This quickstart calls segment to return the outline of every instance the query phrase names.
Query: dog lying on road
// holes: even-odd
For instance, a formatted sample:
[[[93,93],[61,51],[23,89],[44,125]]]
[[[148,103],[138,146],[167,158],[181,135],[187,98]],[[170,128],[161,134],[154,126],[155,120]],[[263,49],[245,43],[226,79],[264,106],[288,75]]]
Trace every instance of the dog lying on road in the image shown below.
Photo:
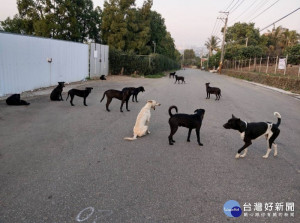
[[[154,100],[148,100],[145,106],[142,108],[137,117],[135,125],[133,129],[133,137],[126,137],[123,139],[128,140],[134,140],[138,138],[136,137],[141,137],[147,134],[150,134],[149,127],[149,125],[151,114],[150,112],[151,108],[155,110],[156,105],[157,106],[158,106],[162,105],[158,103]]]
[[[216,100],[219,100],[221,95],[221,90],[219,88],[215,87],[210,87],[209,85],[211,84],[209,83],[204,84],[206,85],[206,89],[207,95],[206,99],[210,99],[210,94],[215,94],[216,96]]]
[[[239,149],[237,154],[236,154],[235,158],[245,157],[247,153],[248,148],[246,148],[252,144],[252,142],[251,141],[261,136],[265,135],[265,136],[268,141],[268,146],[267,153],[262,157],[264,158],[268,158],[270,152],[273,144],[274,148],[274,156],[277,156],[277,144],[275,144],[275,140],[278,136],[280,132],[279,126],[281,122],[281,115],[277,112],[274,113],[278,120],[276,124],[269,122],[248,123],[237,118],[233,115],[232,114],[232,118],[228,120],[228,122],[223,125],[224,128],[237,130],[241,133],[241,137],[245,143],[243,147]],[[241,151],[245,150],[243,154],[241,156]]]
[[[120,112],[123,112],[122,107],[123,109],[123,105],[126,101],[126,110],[129,111],[130,111],[128,108],[128,102],[130,98],[130,97],[134,92],[134,88],[126,88],[128,89],[124,89],[121,91],[112,89],[105,91],[101,100],[100,99],[100,103],[102,102],[106,95],[107,98],[106,109],[109,113],[110,112],[109,108],[109,104],[110,104],[113,98],[115,98],[122,101],[121,104],[120,108]]]
[[[176,110],[176,113],[178,112],[178,110],[176,106],[171,106],[169,109],[169,114],[170,116],[169,123],[171,131],[169,137],[168,136],[169,141],[169,145],[173,145],[175,142],[173,138],[174,133],[175,134],[179,127],[183,126],[189,129],[187,140],[189,143],[190,141],[190,137],[192,129],[196,130],[197,141],[200,146],[204,146],[203,145],[200,141],[200,130],[202,123],[203,117],[204,119],[205,110],[203,109],[196,109],[192,115],[186,114],[178,114],[172,114],[171,110],[174,109]]]
[[[15,106],[22,105],[29,105],[31,104],[25,101],[20,99],[20,94],[14,94],[10,96],[6,99],[7,106],[8,105],[17,105]]]
[[[58,86],[55,88],[53,90],[50,95],[50,99],[53,101],[63,101],[62,95],[63,87],[65,87],[64,83],[66,82],[58,82]]]
[[[182,76],[175,75],[175,78],[176,80],[174,84],[176,84],[177,80],[179,84],[180,79],[182,84],[184,82],[185,83],[184,77]]]
[[[174,77],[176,73],[177,72],[172,72],[170,74],[169,72],[169,77],[170,79],[172,75],[173,79]]]
[[[73,101],[75,95],[81,97],[85,98],[84,99],[83,103],[86,107],[87,106],[86,101],[86,99],[91,92],[91,90],[94,88],[88,87],[87,86],[85,90],[72,89],[68,91],[68,95],[66,99],[67,102],[69,95],[71,98],[70,103],[73,107],[74,106]]]

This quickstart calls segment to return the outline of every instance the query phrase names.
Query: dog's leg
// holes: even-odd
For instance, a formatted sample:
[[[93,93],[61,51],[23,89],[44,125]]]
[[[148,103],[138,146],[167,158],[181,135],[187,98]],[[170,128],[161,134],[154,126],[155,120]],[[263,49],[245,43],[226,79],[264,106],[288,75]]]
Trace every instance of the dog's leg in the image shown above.
[[[277,144],[273,143],[274,149],[274,157],[276,157],[278,153],[277,146]]]
[[[268,159],[269,153],[270,153],[272,149],[270,148],[268,148],[267,151],[267,153],[262,157],[266,159],[267,157]]]
[[[122,107],[123,109],[124,100],[122,100],[120,108],[120,112],[123,112]]]
[[[73,107],[74,105],[73,103],[74,95],[70,95],[71,97],[70,103]]]
[[[110,112],[109,107],[110,104],[112,100],[112,98],[107,97],[106,109],[109,113]]]
[[[61,92],[60,95],[60,100],[63,101],[62,94]]]
[[[251,140],[247,140],[246,138],[246,140],[244,139],[245,144],[244,145],[243,147],[238,150],[238,152],[235,157],[237,159],[241,157],[240,153],[245,149],[251,145],[252,144]]]
[[[203,146],[203,145],[200,141],[200,128],[198,129],[196,128],[197,141],[199,146]]]
[[[273,133],[269,139],[268,143],[268,147],[267,152],[263,157],[264,158],[268,158],[269,154],[271,151],[272,146],[275,140],[278,136],[280,132],[280,130],[279,129],[275,129]],[[274,157],[276,153],[276,157],[277,155],[277,146],[278,145],[274,146]],[[276,150],[275,152],[275,148],[276,146]]]
[[[138,134],[139,137],[141,137],[147,134],[147,133],[150,134],[150,132],[148,130],[148,126],[143,126],[143,127],[139,133]]]
[[[190,142],[190,137],[192,129],[190,128],[188,132],[187,142]]]
[[[127,101],[126,99],[126,110],[129,111],[131,110],[128,109],[128,105],[129,97]]]
[[[206,99],[208,99],[208,93],[207,91],[207,95]]]
[[[171,132],[168,138],[169,140],[169,145],[173,145],[175,141],[173,140],[173,136],[176,132],[178,128],[178,126],[170,126],[171,130]]]
[[[245,152],[241,155],[239,156],[243,158],[246,156],[248,149],[247,147],[244,151]]]
[[[86,97],[84,97],[84,102],[82,103],[86,106],[88,106],[86,103]]]

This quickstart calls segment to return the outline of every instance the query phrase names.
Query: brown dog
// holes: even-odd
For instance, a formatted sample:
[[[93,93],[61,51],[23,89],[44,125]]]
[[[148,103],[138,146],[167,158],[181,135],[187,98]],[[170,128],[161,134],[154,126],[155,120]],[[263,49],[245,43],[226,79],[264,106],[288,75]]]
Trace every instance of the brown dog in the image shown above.
[[[134,92],[134,88],[128,88],[121,91],[112,89],[105,91],[101,100],[100,99],[100,103],[102,102],[106,95],[107,99],[106,106],[106,110],[110,113],[109,106],[113,98],[115,98],[119,100],[121,100],[120,112],[123,112],[122,107],[123,109],[123,104],[126,103],[126,110],[129,111],[130,111],[128,108],[128,102],[130,97]]]

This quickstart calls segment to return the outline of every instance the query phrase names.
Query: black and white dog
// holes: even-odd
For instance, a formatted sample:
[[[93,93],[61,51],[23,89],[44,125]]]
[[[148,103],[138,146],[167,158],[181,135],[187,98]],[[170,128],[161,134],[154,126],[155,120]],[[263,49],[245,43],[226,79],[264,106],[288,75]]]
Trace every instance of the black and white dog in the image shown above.
[[[275,124],[270,122],[266,122],[248,123],[237,118],[233,115],[232,114],[232,118],[228,120],[228,122],[223,125],[224,128],[237,130],[241,133],[241,137],[245,143],[243,147],[239,149],[237,154],[236,154],[235,158],[245,157],[247,153],[247,147],[251,145],[252,143],[251,141],[259,137],[264,135],[268,141],[268,146],[267,153],[262,157],[264,158],[268,158],[270,152],[273,144],[274,148],[274,156],[277,156],[277,144],[275,144],[275,140],[278,136],[280,132],[279,126],[281,122],[281,115],[277,112],[273,113],[278,119],[277,123]],[[241,156],[241,151],[245,150],[243,154]]]

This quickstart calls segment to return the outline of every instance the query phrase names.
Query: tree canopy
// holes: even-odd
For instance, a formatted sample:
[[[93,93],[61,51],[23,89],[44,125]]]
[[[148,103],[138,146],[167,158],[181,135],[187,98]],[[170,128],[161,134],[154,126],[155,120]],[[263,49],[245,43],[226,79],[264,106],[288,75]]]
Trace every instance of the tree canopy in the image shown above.
[[[99,6],[94,9],[92,0],[77,0],[75,1],[69,0],[17,0],[18,10],[19,14],[15,15],[13,19],[9,18],[0,23],[4,31],[45,37],[79,42],[83,42],[89,40],[99,41],[100,37],[99,29],[101,24],[101,10]]]
[[[9,32],[73,41],[80,42],[86,42],[91,41],[106,44],[113,48],[127,52],[142,55],[148,55],[155,52],[166,56],[170,58],[179,60],[180,54],[176,49],[174,40],[166,28],[165,21],[160,14],[152,10],[153,0],[144,0],[142,7],[136,7],[135,0],[105,0],[103,10],[99,7],[94,8],[92,0],[17,0],[18,14],[12,18],[8,18],[0,23],[3,30]]]

